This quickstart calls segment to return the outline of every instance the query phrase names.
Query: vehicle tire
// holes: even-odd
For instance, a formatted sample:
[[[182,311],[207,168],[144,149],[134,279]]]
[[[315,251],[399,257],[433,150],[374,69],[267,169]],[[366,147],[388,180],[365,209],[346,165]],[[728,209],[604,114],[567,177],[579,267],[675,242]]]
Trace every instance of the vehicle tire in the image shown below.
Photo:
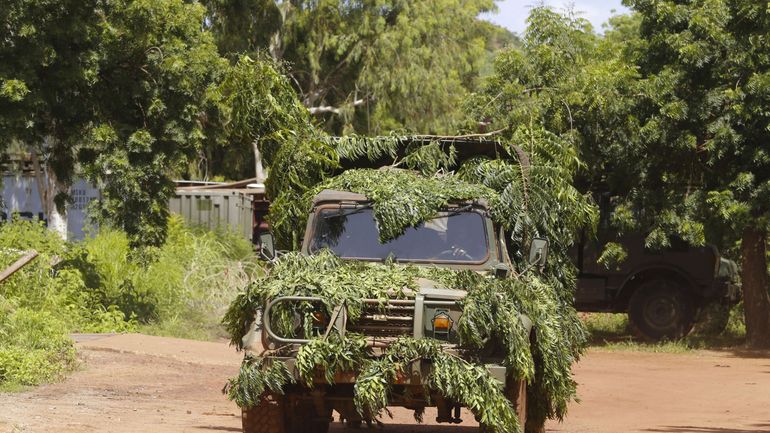
[[[265,395],[257,406],[245,408],[242,408],[242,421],[243,433],[287,433],[285,413],[285,402],[283,396]]]
[[[511,403],[516,413],[519,423],[520,428],[519,431],[524,432],[527,418],[527,392],[526,379],[515,379],[509,378],[504,391],[505,396]],[[480,432],[485,433],[493,430],[483,425],[480,424]]]
[[[511,380],[511,379],[506,387],[506,396],[511,402],[517,415],[522,433],[524,430],[526,425],[527,415],[527,384],[526,379]]]
[[[331,408],[319,414],[312,400],[297,400],[287,412],[287,433],[328,433],[332,412]]]
[[[665,338],[673,340],[682,338],[690,332],[694,323],[696,308],[691,298],[684,290],[681,284],[671,279],[655,279],[644,283],[636,289],[629,301],[628,311],[630,324],[637,335],[648,340],[657,341]]]

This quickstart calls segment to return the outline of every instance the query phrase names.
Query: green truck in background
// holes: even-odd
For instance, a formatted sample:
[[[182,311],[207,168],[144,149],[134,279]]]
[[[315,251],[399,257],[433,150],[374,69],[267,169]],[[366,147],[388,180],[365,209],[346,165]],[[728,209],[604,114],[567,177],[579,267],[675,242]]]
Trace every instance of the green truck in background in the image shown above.
[[[676,339],[686,336],[692,329],[702,311],[709,311],[712,331],[719,332],[726,327],[730,308],[741,299],[741,287],[736,263],[721,256],[717,248],[712,245],[694,247],[679,239],[673,238],[669,247],[656,249],[645,248],[645,236],[641,233],[632,233],[621,236],[605,234],[594,240],[582,239],[573,252],[573,258],[579,270],[576,295],[576,306],[578,311],[628,313],[629,321],[635,333],[649,340]],[[623,247],[627,256],[616,266],[607,266],[598,260],[607,242],[613,242]]]

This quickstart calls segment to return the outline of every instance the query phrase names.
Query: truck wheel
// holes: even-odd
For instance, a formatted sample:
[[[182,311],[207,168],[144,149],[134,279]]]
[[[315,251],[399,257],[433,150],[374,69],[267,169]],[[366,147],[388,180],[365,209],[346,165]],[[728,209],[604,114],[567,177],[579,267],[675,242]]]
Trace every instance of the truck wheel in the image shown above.
[[[523,433],[525,429],[527,417],[527,394],[526,379],[520,379],[516,380],[508,378],[504,393],[511,403],[516,413],[519,422],[520,430]],[[493,431],[493,430],[484,425],[480,424],[479,432],[484,433]]]
[[[513,405],[517,415],[522,432],[523,432],[526,424],[527,416],[527,384],[526,379],[519,379],[517,380],[509,380],[510,383],[506,386],[506,395]]]
[[[245,408],[242,408],[242,421],[243,433],[287,433],[285,414],[285,404],[283,396],[265,395],[257,406]]]
[[[693,303],[689,295],[682,289],[680,284],[669,279],[655,279],[642,284],[630,298],[628,311],[630,324],[636,333],[644,338],[655,341],[665,338],[672,339],[678,339],[687,335],[692,328],[694,322],[695,310]]]
[[[314,403],[310,400],[296,400],[294,407],[287,412],[287,423],[290,427],[286,433],[328,433],[332,412],[331,408],[323,413],[319,414]]]

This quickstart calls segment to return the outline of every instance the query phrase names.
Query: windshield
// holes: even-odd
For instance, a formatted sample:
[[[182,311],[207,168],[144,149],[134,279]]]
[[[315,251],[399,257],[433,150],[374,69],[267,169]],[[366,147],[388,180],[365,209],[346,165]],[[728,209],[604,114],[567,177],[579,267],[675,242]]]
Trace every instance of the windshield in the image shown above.
[[[480,213],[468,209],[439,213],[437,217],[412,228],[408,228],[403,235],[386,243],[380,243],[377,226],[371,208],[337,208],[320,210],[315,221],[314,234],[309,246],[310,253],[314,253],[326,247],[340,257],[365,260],[384,260],[391,257],[396,261],[478,263],[485,262],[489,254],[485,220]]]

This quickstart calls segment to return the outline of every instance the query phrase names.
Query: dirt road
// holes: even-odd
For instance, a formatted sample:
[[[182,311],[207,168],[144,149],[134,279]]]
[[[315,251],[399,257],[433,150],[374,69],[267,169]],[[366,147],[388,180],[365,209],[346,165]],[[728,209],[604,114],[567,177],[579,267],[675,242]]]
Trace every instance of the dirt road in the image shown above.
[[[178,433],[183,432],[240,432],[239,409],[222,396],[221,389],[226,379],[237,371],[240,356],[223,343],[209,343],[136,335],[81,337],[78,345],[83,367],[64,382],[40,387],[20,394],[0,394],[0,432],[138,432]],[[693,433],[731,433],[770,432],[770,357],[742,356],[730,353],[700,352],[683,355],[601,351],[592,349],[575,368],[582,403],[572,405],[568,418],[562,423],[548,423],[548,431],[577,433],[660,432]],[[472,416],[464,416],[466,422],[458,426],[430,425],[435,412],[428,411],[425,416],[428,425],[414,426],[410,412],[395,409],[393,419],[386,419],[382,432],[449,433],[468,433],[477,431]],[[346,431],[341,425],[333,425],[332,432]]]

